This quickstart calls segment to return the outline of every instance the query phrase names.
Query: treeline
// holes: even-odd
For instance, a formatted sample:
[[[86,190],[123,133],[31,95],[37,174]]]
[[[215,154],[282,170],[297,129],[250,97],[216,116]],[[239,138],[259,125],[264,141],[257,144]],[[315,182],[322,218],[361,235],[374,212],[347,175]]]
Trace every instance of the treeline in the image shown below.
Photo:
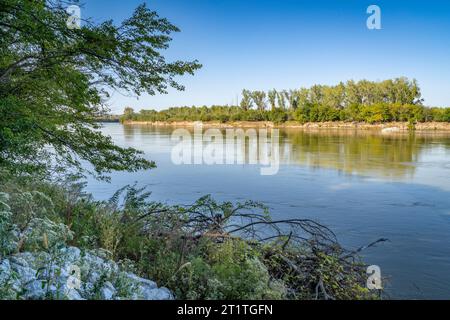
[[[136,114],[132,108],[126,108],[120,121],[219,121],[223,122],[232,121],[264,121],[283,122],[288,121],[311,122],[338,121],[354,121],[371,123],[396,121],[419,122],[435,121],[442,122],[450,122],[450,108],[432,108],[424,106],[419,86],[416,81],[405,78],[396,78],[398,79],[375,82],[364,80],[358,82],[350,81],[333,86],[315,85],[310,88],[303,88],[296,90],[283,90],[257,91],[243,90],[240,106],[184,107],[176,107],[161,111],[149,110],[142,110]]]
[[[103,114],[103,115],[95,117],[95,121],[100,122],[118,122],[120,121],[120,117],[119,115],[109,114]]]

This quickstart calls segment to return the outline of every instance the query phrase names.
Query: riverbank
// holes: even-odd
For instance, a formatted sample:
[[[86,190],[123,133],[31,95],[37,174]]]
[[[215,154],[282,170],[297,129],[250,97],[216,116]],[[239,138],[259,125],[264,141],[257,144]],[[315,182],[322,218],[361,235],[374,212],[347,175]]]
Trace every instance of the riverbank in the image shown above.
[[[311,129],[347,129],[370,130],[377,130],[387,132],[404,132],[412,129],[410,124],[407,122],[392,122],[372,124],[359,122],[315,122],[301,123],[293,121],[290,121],[278,124],[268,121],[236,121],[232,122],[206,121],[202,123],[203,127],[228,128],[238,127],[245,128],[288,128]],[[187,127],[194,126],[196,122],[192,121],[126,121],[122,124],[129,125],[165,126],[182,127]],[[424,122],[414,124],[414,130],[419,131],[450,131],[450,123],[446,122]]]
[[[265,205],[251,201],[239,203],[217,202],[210,196],[204,196],[190,206],[173,206],[151,201],[147,191],[130,186],[122,187],[109,201],[97,201],[83,190],[80,184],[44,182],[36,177],[14,177],[0,174],[0,291],[0,299],[98,299],[111,300],[155,299],[234,300],[249,299],[258,300],[291,299],[376,299],[379,294],[366,288],[366,267],[356,251],[346,250],[340,246],[334,233],[326,227],[312,220],[296,219],[272,220]],[[274,235],[269,238],[255,227],[264,225],[266,233]],[[233,221],[241,221],[238,227]]]

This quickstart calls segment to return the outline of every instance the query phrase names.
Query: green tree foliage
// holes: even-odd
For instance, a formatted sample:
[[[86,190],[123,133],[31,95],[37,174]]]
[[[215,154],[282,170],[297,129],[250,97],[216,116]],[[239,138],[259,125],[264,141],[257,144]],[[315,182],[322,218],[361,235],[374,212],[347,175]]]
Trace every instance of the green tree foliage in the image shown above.
[[[242,98],[240,104],[242,110],[246,111],[252,108],[253,104],[252,97],[252,92],[248,90],[244,89],[242,92]]]
[[[395,121],[415,123],[429,121],[450,122],[450,108],[423,107],[420,91],[416,81],[403,78],[378,82],[372,82],[364,80],[358,82],[350,81],[333,86],[316,85],[309,88],[301,88],[297,90],[282,91],[270,90],[267,94],[270,110],[265,110],[265,94],[261,91],[255,91],[243,90],[243,97],[240,107],[233,106],[191,107],[171,108],[163,111],[143,110],[130,116],[128,109],[122,118],[122,122],[130,119],[144,121],[231,121],[272,121],[278,123],[290,120],[294,120],[302,123],[309,122],[338,121],[352,121],[372,123],[377,123]],[[252,108],[255,102],[256,109]]]
[[[289,105],[289,109],[291,110],[295,110],[297,108],[298,104],[298,95],[296,90],[290,90],[284,92]]]
[[[282,92],[278,92],[277,96],[278,106],[281,110],[286,110],[286,101],[285,96],[286,98],[286,92],[284,91],[280,91]]]
[[[276,108],[277,91],[275,89],[268,91],[268,97],[271,110],[275,110]]]
[[[266,109],[266,93],[263,91],[253,91],[251,94],[253,100],[258,110],[262,111]]]
[[[200,66],[197,62],[167,62],[161,52],[168,48],[172,32],[178,32],[178,28],[143,5],[138,6],[132,16],[118,25],[110,21],[95,23],[90,20],[85,21],[80,29],[69,29],[66,24],[68,16],[60,1],[1,0],[0,13],[0,156],[0,165],[19,172],[49,171],[50,157],[54,156],[58,164],[75,167],[81,170],[80,160],[92,163],[93,173],[100,174],[114,170],[138,170],[152,167],[153,163],[142,158],[137,150],[130,148],[121,148],[113,144],[111,139],[102,135],[98,130],[99,126],[94,119],[107,111],[106,103],[110,91],[126,92],[138,95],[143,94],[166,93],[168,87],[183,89],[175,80],[176,75],[193,74]]]
[[[126,107],[124,110],[123,116],[125,120],[132,120],[133,118],[134,113],[134,109],[130,107]]]

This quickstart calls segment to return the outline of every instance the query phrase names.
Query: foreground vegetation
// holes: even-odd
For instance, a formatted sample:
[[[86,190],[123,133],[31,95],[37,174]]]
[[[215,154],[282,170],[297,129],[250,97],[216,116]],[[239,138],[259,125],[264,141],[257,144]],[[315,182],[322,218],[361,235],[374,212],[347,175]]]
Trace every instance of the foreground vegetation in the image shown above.
[[[341,83],[336,86],[324,86],[316,85],[308,89],[304,88],[298,90],[280,91],[272,90],[268,92],[243,90],[240,106],[178,107],[160,111],[150,110],[142,110],[137,113],[131,108],[126,108],[120,121],[218,121],[222,122],[235,121],[271,121],[277,123],[288,121],[297,121],[301,123],[312,122],[339,121],[351,121],[373,123],[398,121],[411,123],[432,121],[443,122],[450,122],[450,108],[427,107],[423,106],[419,87],[415,81],[410,81],[404,78],[378,82],[361,81],[357,82],[349,81],[345,84]]]
[[[83,184],[72,182],[60,183],[40,182],[30,177],[22,178],[2,177],[0,192],[1,199],[0,230],[0,261],[20,252],[46,252],[57,261],[57,247],[72,246],[91,251],[101,251],[120,265],[122,269],[156,281],[158,285],[168,287],[178,299],[360,299],[377,297],[365,288],[366,279],[365,268],[353,252],[349,252],[340,247],[333,233],[325,227],[313,221],[300,219],[285,221],[273,221],[264,206],[250,201],[236,204],[215,202],[211,197],[205,196],[190,206],[170,206],[149,201],[149,194],[134,187],[126,187],[119,191],[108,201],[98,202],[82,191]],[[0,298],[11,297],[10,289],[5,282],[0,284]],[[20,292],[15,292],[14,298],[21,298]],[[45,260],[40,269],[46,270]]]

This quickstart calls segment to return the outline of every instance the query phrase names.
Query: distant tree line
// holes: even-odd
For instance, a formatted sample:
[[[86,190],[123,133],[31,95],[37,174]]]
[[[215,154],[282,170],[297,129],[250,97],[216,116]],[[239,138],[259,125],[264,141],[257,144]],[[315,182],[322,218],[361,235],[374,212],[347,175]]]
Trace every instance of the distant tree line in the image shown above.
[[[297,90],[288,90],[252,91],[244,89],[239,106],[183,107],[170,108],[162,111],[148,110],[142,110],[136,114],[132,108],[126,108],[120,121],[132,120],[137,121],[272,121],[278,123],[287,121],[312,122],[337,121],[352,121],[372,123],[397,121],[410,122],[425,122],[429,121],[450,122],[450,108],[427,107],[423,105],[420,89],[416,80],[410,80],[405,77],[379,82],[372,82],[367,80],[342,82],[335,86],[315,85],[310,88],[301,88]]]

